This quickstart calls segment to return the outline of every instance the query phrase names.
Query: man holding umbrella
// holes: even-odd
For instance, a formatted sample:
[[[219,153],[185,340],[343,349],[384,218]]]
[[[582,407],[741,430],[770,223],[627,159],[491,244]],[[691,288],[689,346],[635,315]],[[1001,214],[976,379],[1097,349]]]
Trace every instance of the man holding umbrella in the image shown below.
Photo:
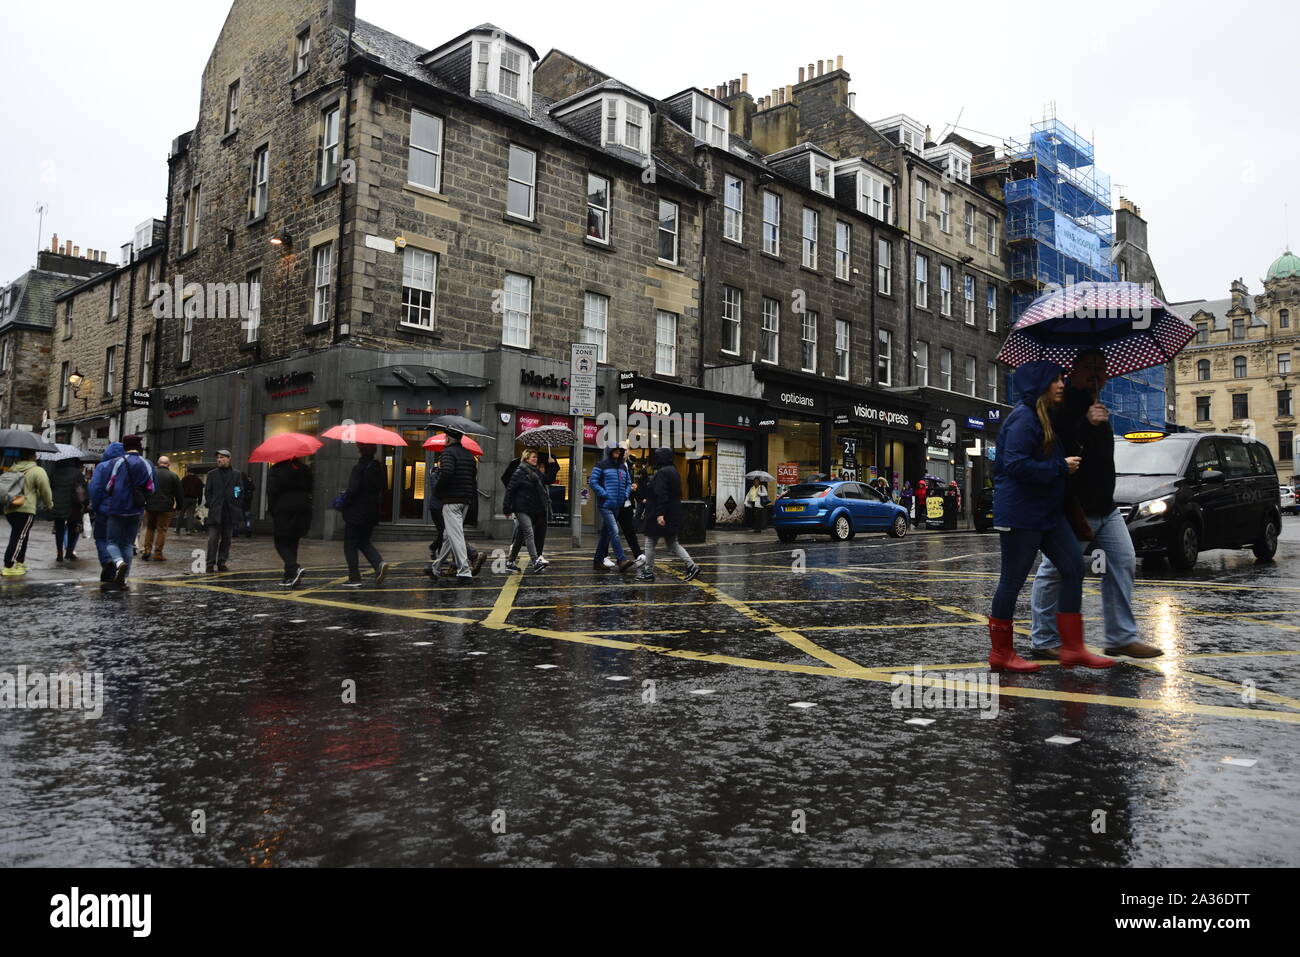
[[[1063,406],[1054,424],[1066,448],[1066,455],[1081,456],[1082,464],[1069,480],[1068,492],[1082,509],[1094,536],[1091,546],[1104,554],[1102,594],[1106,654],[1143,658],[1161,656],[1161,650],[1137,639],[1137,627],[1132,608],[1132,591],[1137,558],[1128,529],[1113,500],[1115,486],[1114,443],[1109,411],[1098,399],[1107,379],[1107,361],[1103,350],[1093,349],[1080,353],[1069,376]],[[1061,574],[1045,553],[1040,564],[1032,590],[1032,639],[1034,656],[1059,659],[1060,638],[1055,621]]]

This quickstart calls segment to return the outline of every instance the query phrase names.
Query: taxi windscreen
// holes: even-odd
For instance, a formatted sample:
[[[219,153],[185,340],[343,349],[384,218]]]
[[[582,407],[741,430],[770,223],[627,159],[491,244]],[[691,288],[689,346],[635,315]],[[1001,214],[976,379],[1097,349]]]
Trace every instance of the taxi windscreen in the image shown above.
[[[1152,442],[1130,442],[1117,435],[1114,448],[1115,470],[1117,474],[1140,475],[1173,475],[1180,474],[1189,445],[1186,441],[1168,439]]]

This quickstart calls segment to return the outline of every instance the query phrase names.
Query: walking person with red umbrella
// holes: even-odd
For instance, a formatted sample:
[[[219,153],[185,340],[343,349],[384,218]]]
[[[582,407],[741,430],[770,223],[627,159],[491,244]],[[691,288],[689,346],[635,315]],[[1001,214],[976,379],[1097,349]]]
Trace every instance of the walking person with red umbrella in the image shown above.
[[[349,575],[344,587],[361,587],[364,583],[359,570],[359,555],[363,554],[375,570],[374,585],[380,587],[391,567],[370,540],[379,521],[386,481],[384,467],[375,459],[376,445],[357,442],[358,461],[353,467],[340,511],[345,524],[343,549]]]

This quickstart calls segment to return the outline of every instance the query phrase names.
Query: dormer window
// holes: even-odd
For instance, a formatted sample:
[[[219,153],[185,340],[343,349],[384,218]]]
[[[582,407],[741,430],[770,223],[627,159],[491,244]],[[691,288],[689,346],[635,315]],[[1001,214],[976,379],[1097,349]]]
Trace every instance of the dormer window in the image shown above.
[[[486,92],[517,102],[531,110],[531,85],[532,59],[526,51],[509,44],[502,38],[474,41],[474,94]]]
[[[839,161],[834,167],[836,174],[851,173],[855,176],[855,204],[858,211],[886,223],[893,223],[893,194],[892,181],[889,175],[868,165],[858,157]]]
[[[622,97],[604,97],[602,110],[605,120],[602,127],[602,146],[622,146],[643,154],[649,154],[649,138],[646,131],[647,121],[647,111],[645,107]]]
[[[713,146],[725,149],[729,147],[728,126],[728,107],[696,91],[693,95],[693,135],[697,140],[701,140]]]
[[[832,161],[828,158],[812,152],[810,156],[813,189],[825,195],[833,196]]]

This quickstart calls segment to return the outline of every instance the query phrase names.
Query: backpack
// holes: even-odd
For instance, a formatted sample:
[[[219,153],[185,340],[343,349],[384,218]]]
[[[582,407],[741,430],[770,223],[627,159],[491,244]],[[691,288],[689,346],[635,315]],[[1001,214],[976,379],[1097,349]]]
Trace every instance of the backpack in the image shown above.
[[[148,494],[152,487],[154,474],[152,465],[146,460],[141,458],[149,471],[148,488],[142,485],[136,485],[131,488],[133,506],[143,508],[147,502]],[[106,485],[106,491],[111,492],[114,486],[116,473],[126,459],[125,454],[115,460]]]
[[[4,508],[21,506],[25,500],[25,473],[15,470],[8,470],[0,474],[0,507]]]

